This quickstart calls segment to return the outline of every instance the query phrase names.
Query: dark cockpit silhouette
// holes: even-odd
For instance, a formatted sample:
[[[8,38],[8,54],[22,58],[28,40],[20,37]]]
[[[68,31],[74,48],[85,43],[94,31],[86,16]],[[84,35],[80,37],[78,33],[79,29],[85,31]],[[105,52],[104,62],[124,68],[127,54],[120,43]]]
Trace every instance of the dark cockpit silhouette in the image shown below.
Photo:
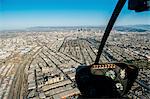
[[[82,97],[95,98],[118,98],[122,97],[130,90],[132,85],[136,78],[138,74],[138,68],[134,66],[125,64],[125,63],[109,63],[105,64],[101,64],[88,66],[79,66],[76,71],[76,82],[79,89],[81,93]]]

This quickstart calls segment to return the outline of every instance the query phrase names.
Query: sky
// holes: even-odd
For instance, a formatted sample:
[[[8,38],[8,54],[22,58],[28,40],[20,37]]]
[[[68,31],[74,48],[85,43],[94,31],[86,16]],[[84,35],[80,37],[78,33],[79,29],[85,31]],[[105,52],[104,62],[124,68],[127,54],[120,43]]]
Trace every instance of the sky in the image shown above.
[[[107,24],[115,6],[118,0],[0,0],[0,29],[18,29],[30,27],[39,26],[96,26],[105,25]],[[146,12],[137,13],[128,9],[127,7],[127,3],[126,3],[115,25],[124,25],[145,24],[149,24],[150,22],[150,12],[146,11]]]

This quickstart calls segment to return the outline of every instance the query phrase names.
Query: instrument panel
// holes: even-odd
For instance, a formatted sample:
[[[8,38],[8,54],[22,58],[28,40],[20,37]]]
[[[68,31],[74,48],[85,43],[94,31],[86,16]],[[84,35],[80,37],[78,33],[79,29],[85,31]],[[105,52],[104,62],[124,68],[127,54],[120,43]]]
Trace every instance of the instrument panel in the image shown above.
[[[79,66],[76,71],[76,75],[75,77],[77,85],[82,95],[83,94],[89,97],[89,96],[94,97],[104,96],[117,97],[122,96],[128,92],[131,88],[132,85],[136,78],[138,74],[138,69],[136,66],[130,65],[123,63],[104,63],[102,64],[93,64],[89,66],[83,65],[85,66]]]
[[[126,91],[127,87],[127,84],[131,77],[135,75],[136,75],[135,72],[137,68],[134,66],[128,65],[124,63],[106,63],[104,64],[95,64],[91,65],[91,68],[90,69],[92,74],[94,75],[105,76],[111,78],[114,82],[118,92],[121,94],[122,94]],[[131,75],[133,74],[135,74],[134,75]]]

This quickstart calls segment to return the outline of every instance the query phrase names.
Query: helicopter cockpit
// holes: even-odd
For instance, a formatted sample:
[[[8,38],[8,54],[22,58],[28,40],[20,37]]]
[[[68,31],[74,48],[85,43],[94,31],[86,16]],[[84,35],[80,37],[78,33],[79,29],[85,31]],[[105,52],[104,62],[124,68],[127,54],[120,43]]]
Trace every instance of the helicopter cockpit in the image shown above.
[[[101,41],[101,43],[98,50],[96,58],[95,63],[89,66],[83,65],[79,66],[76,71],[76,75],[75,78],[77,85],[77,86],[81,93],[81,98],[124,98],[122,97],[126,98],[125,95],[131,88],[131,87],[135,81],[138,75],[138,67],[124,63],[99,63],[99,60],[106,42],[111,30],[112,29],[115,22],[127,0],[119,0],[110,19],[108,24],[105,30],[105,32]],[[128,3],[128,9],[131,10],[135,10],[136,12],[140,12],[149,10],[150,6],[150,1],[148,0],[129,0]]]

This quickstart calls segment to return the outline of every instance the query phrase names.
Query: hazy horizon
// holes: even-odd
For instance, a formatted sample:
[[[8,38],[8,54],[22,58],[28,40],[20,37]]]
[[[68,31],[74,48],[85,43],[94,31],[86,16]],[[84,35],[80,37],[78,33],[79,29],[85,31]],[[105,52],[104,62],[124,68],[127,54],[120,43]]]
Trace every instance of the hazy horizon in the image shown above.
[[[1,29],[0,27],[0,31],[4,31],[7,30],[5,31],[10,30],[22,30],[34,28],[74,28],[72,27],[77,28],[77,27],[82,28],[82,27],[85,28],[87,27],[88,28],[94,27],[92,28],[99,28],[104,27],[105,29],[106,25],[98,25],[100,26],[96,25],[79,25],[77,26],[78,25],[74,26],[69,25],[71,26],[33,26],[18,28],[11,28]],[[150,26],[150,24],[133,24],[131,25],[115,25],[114,28],[116,27],[125,26],[123,27],[134,26],[140,26],[144,25],[148,26],[146,25]]]

